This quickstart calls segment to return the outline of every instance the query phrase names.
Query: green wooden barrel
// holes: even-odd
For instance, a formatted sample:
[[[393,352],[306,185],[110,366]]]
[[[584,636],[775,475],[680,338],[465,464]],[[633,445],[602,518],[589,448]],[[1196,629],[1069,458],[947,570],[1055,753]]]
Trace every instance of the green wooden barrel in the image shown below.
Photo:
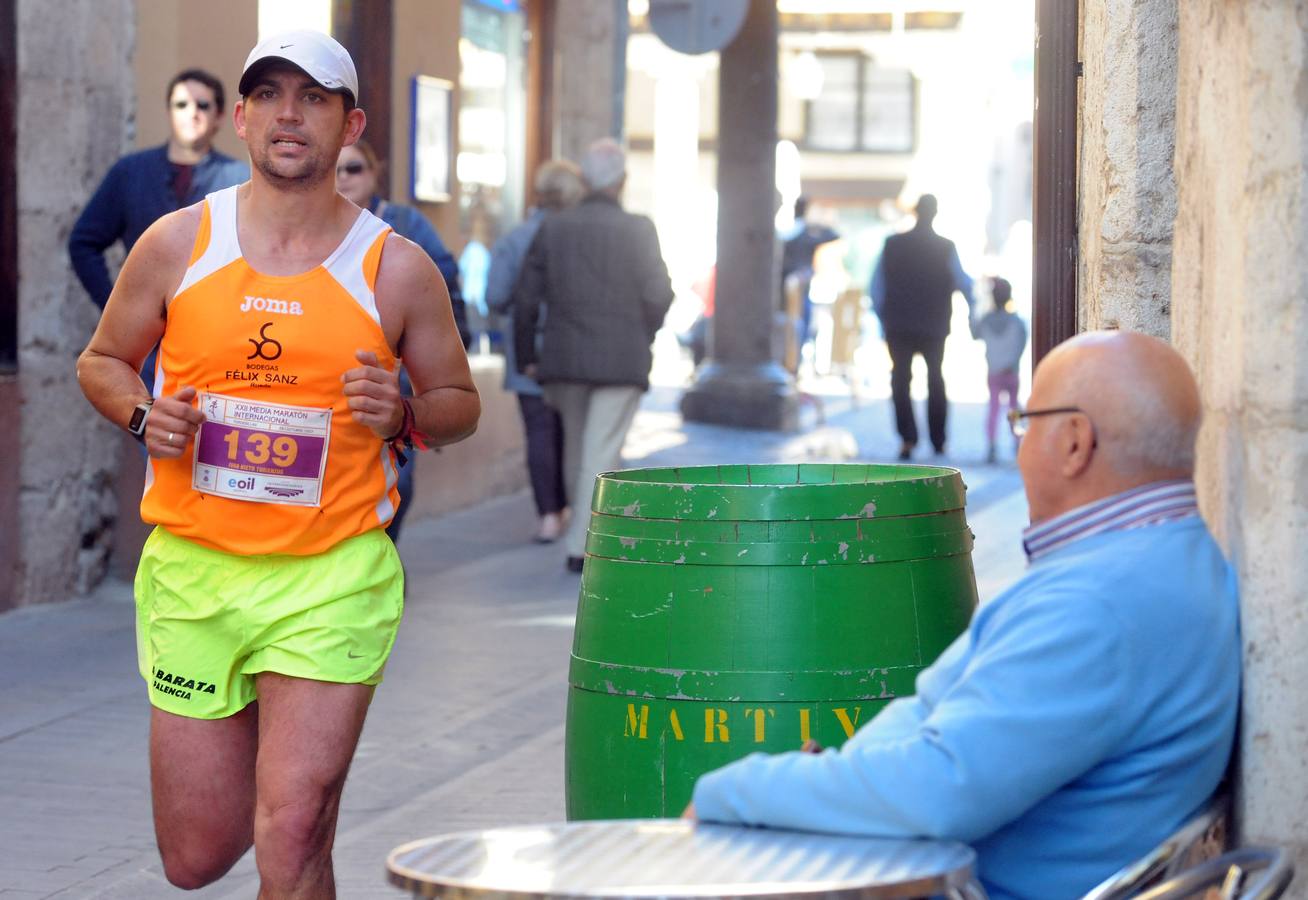
[[[699,775],[755,751],[797,750],[807,738],[836,747],[892,699],[913,693],[915,677],[966,627],[977,600],[971,557],[972,537],[963,515],[965,488],[957,470],[939,467],[848,464],[796,464],[643,469],[602,474],[596,481],[570,668],[565,755],[566,814],[573,819],[679,816]]]

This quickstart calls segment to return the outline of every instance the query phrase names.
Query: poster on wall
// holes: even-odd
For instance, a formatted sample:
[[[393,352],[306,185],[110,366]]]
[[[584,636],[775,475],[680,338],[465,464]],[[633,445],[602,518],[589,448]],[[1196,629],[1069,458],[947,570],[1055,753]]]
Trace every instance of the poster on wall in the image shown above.
[[[422,75],[413,78],[412,101],[412,196],[418,202],[445,202],[451,199],[451,123],[452,85],[450,81]]]

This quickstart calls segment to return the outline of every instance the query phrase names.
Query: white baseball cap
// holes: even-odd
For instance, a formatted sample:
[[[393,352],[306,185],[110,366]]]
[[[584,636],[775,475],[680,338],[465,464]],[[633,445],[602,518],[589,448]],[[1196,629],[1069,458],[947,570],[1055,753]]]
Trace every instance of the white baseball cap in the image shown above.
[[[285,61],[301,69],[325,89],[338,92],[343,91],[349,92],[354,101],[358,102],[358,76],[353,60],[343,46],[326,34],[311,30],[293,30],[279,33],[266,38],[257,44],[247,58],[238,87],[241,96],[247,95],[252,87],[252,75],[263,61]]]

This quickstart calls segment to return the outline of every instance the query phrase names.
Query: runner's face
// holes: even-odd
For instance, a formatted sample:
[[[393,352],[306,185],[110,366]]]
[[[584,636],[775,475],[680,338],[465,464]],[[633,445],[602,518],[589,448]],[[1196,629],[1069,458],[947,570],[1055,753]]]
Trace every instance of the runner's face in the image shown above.
[[[271,182],[283,187],[307,189],[333,177],[335,163],[346,134],[349,118],[344,110],[344,98],[326,90],[302,72],[292,67],[271,67],[264,73],[238,107],[236,120],[239,135],[247,142],[253,166]]]
[[[220,125],[221,118],[216,105],[214,92],[200,81],[188,80],[174,85],[169,100],[170,123],[174,141],[185,148],[195,150],[205,150],[211,145],[213,137]]]

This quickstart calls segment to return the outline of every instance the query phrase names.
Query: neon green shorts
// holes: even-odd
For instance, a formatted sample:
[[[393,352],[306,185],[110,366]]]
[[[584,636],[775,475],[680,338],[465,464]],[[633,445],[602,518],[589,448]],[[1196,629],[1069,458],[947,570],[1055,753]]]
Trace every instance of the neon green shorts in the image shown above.
[[[403,572],[393,544],[381,528],[347,539],[324,553],[310,556],[272,555],[242,557],[206,548],[156,527],[144,545],[135,580],[138,660],[153,706],[180,715],[208,720],[232,715],[256,699],[254,675],[265,671],[323,682],[379,684],[403,610]]]

